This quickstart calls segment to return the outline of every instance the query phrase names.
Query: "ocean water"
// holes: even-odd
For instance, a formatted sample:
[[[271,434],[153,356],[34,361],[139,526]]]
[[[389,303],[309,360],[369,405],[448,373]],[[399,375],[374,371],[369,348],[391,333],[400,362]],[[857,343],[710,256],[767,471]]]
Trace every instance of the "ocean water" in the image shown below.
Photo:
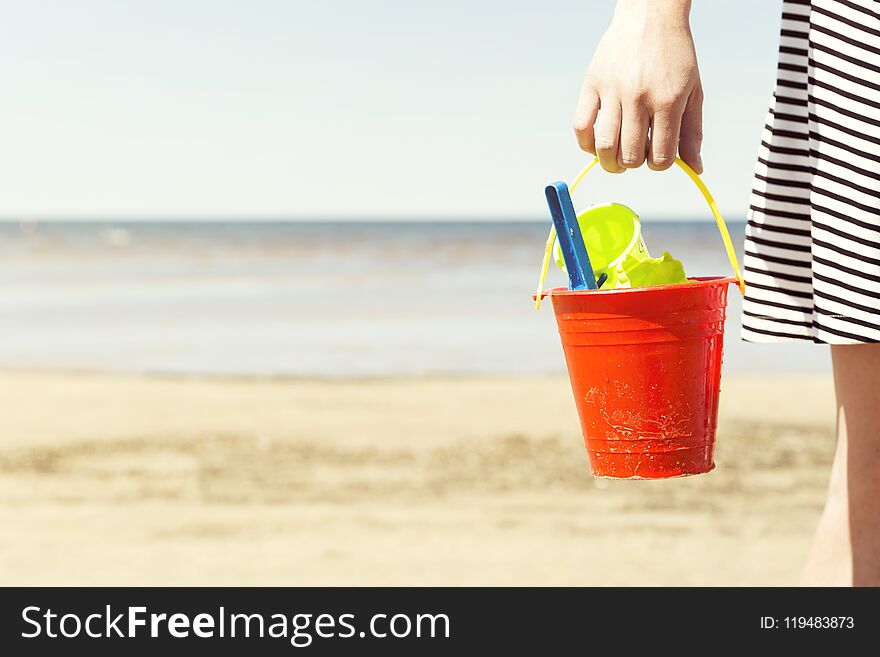
[[[0,367],[7,369],[57,369],[170,374],[333,377],[562,373],[565,367],[550,306],[535,313],[532,303],[548,223],[270,223],[246,222],[0,223]],[[739,296],[731,291],[725,355],[726,372],[828,372],[829,348],[811,344],[749,345],[739,341]],[[714,223],[645,222],[645,239],[654,254],[667,250],[683,261],[689,275],[725,275],[730,270]],[[735,242],[741,246],[744,223],[729,225]],[[548,287],[566,283],[553,266]]]

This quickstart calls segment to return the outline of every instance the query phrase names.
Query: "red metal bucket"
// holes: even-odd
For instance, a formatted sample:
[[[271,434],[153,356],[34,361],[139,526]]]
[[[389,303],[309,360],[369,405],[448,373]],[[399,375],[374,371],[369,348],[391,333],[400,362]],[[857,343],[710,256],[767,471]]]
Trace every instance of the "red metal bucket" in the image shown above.
[[[686,283],[666,286],[592,291],[572,291],[562,288],[547,292],[552,301],[593,476],[618,479],[660,479],[706,473],[714,467],[714,454],[728,285],[738,281],[734,277],[695,278]]]

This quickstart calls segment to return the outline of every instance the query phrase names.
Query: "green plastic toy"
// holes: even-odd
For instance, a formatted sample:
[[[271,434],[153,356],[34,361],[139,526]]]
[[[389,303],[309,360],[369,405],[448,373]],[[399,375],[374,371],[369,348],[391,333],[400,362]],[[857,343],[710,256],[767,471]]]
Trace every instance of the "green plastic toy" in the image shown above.
[[[616,203],[608,203],[589,208],[578,216],[578,222],[597,278],[606,273],[607,279],[602,289],[655,286],[682,283],[687,280],[682,263],[666,252],[659,258],[651,258],[641,233],[641,223],[637,214],[627,206]],[[560,247],[557,241],[554,256],[557,264],[562,271],[566,270]]]

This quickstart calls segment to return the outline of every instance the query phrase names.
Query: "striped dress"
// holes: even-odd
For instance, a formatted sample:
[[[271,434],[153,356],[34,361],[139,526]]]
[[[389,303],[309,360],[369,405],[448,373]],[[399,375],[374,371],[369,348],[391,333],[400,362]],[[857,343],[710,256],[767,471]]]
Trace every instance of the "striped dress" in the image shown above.
[[[873,0],[784,0],[777,86],[765,125],[754,180],[746,235],[744,268],[747,288],[743,311],[743,338],[748,341],[771,342],[798,339],[834,344],[880,342],[880,2]]]

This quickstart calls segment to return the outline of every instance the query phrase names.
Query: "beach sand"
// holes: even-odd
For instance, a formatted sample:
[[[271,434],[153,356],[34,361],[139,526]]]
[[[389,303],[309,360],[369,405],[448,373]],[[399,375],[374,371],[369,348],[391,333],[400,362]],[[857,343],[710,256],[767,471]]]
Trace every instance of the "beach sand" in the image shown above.
[[[724,379],[715,471],[707,475],[659,482],[596,481],[590,475],[567,380],[559,377],[335,381],[182,379],[88,374],[8,373],[0,375],[3,404],[0,443],[0,584],[13,585],[795,585],[821,506],[833,449],[833,392],[830,379],[799,376]]]

